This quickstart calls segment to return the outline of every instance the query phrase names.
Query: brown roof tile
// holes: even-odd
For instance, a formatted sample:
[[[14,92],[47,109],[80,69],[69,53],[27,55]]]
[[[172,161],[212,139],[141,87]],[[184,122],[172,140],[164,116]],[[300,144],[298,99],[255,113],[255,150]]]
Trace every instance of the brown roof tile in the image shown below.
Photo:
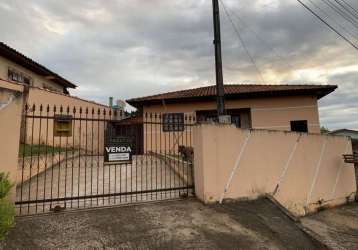
[[[226,99],[243,98],[255,97],[276,96],[310,95],[317,96],[317,98],[321,98],[334,91],[338,87],[335,85],[255,85],[239,84],[237,85],[225,85],[224,87]],[[168,102],[176,102],[191,101],[216,98],[216,85],[204,87],[177,91],[137,98],[127,100],[127,103],[137,107],[147,104],[159,103],[163,101]]]

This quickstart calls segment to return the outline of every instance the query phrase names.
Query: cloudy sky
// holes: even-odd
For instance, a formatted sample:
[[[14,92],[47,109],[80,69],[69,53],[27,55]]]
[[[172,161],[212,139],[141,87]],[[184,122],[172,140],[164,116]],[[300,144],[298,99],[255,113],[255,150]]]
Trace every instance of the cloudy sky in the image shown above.
[[[78,89],[70,93],[74,95],[106,103],[109,95],[122,99],[211,84],[215,83],[214,68],[211,0],[60,0],[11,0],[0,0],[0,40],[44,65],[78,85]],[[320,101],[321,123],[331,129],[346,127],[358,130],[358,52],[323,25],[294,0],[223,0],[248,49],[257,65],[258,71],[248,57],[223,10],[222,11],[222,28],[224,73],[225,83],[279,83],[290,84],[297,83],[338,84],[339,90]],[[341,21],[339,28],[358,35],[358,30]],[[326,6],[321,0],[312,0],[324,10]],[[358,9],[358,1],[346,0],[354,6]],[[332,15],[330,20],[339,22],[339,17]]]

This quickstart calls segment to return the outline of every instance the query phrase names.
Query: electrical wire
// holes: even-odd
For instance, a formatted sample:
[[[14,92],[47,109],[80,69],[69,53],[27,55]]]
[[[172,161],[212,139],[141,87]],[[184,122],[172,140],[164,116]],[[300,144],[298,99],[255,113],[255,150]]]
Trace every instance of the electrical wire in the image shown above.
[[[358,40],[358,36],[357,35],[352,33],[345,28],[345,27],[340,24],[339,20],[337,20],[328,13],[314,2],[311,0],[306,0],[309,2],[317,9],[323,13],[325,15],[326,19],[330,19],[340,28],[344,31],[350,36],[356,40]]]
[[[353,18],[348,15],[347,14],[346,12],[342,11],[343,10],[329,0],[320,0],[322,1],[335,12],[345,20],[350,23],[356,28],[358,28],[358,22]]]
[[[224,12],[232,26],[239,40],[247,55],[254,67],[258,74],[260,78],[263,83],[265,82],[263,77],[261,73],[259,68],[254,59],[251,55],[243,39],[242,38],[238,29],[231,17],[231,16],[222,0],[219,0],[223,6]]]
[[[341,2],[338,0],[333,0],[339,5],[348,13],[354,18],[356,18],[358,21],[358,15],[351,11],[349,7],[348,9],[347,6],[346,6]]]
[[[317,18],[334,32],[340,37],[348,43],[354,48],[357,50],[358,50],[358,46],[348,38],[335,28],[331,25],[315,12],[308,6],[300,0],[297,0],[301,5]]]
[[[349,7],[347,8],[350,8],[352,10],[358,15],[358,11],[350,4],[344,0],[340,0],[347,6]]]

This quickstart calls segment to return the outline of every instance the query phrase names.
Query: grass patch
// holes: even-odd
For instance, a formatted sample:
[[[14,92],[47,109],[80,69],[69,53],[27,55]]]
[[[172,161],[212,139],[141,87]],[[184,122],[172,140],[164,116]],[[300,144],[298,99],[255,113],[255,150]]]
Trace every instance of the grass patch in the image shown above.
[[[53,154],[65,152],[69,152],[73,151],[73,148],[66,148],[68,149],[61,147],[54,147],[46,145],[36,145],[20,144],[19,152],[19,156],[21,157],[25,156],[25,157],[41,155],[46,154]]]

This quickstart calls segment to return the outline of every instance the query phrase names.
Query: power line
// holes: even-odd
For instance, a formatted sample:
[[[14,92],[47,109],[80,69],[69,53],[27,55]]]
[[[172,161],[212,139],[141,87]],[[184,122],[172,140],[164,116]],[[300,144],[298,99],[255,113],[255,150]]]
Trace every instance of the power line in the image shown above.
[[[350,23],[355,27],[358,28],[358,24],[356,20],[348,15],[338,7],[332,2],[329,0],[321,0],[335,12],[344,19]]]
[[[337,20],[334,18],[328,13],[323,9],[316,4],[316,3],[311,0],[306,0],[308,1],[316,8],[324,14],[325,14],[326,18],[328,19],[332,19],[333,22],[344,31],[349,35],[356,40],[358,40],[358,39],[357,35],[352,33],[349,31],[343,26],[339,23],[339,20]]]
[[[323,23],[333,31],[339,36],[352,46],[354,48],[357,50],[358,50],[358,46],[354,44],[351,40],[342,34],[335,28],[332,26],[326,21],[322,18],[316,13],[308,6],[301,1],[302,0],[297,0],[300,4],[310,12]]]
[[[353,17],[357,19],[358,19],[358,15],[357,15],[358,13],[355,14],[355,13],[350,10],[351,9],[346,7],[348,6],[346,6],[341,2],[337,0],[334,0],[337,4],[341,6],[345,11],[346,9],[347,14],[348,13]]]
[[[265,82],[263,77],[254,59],[247,48],[245,43],[241,36],[239,31],[232,19],[223,1],[221,0],[219,0],[223,6],[224,12],[231,24],[240,42],[246,53],[256,70],[263,83]]]
[[[358,11],[352,6],[347,2],[345,0],[341,0],[347,7],[348,5],[348,8],[352,9],[357,15],[358,13]]]

